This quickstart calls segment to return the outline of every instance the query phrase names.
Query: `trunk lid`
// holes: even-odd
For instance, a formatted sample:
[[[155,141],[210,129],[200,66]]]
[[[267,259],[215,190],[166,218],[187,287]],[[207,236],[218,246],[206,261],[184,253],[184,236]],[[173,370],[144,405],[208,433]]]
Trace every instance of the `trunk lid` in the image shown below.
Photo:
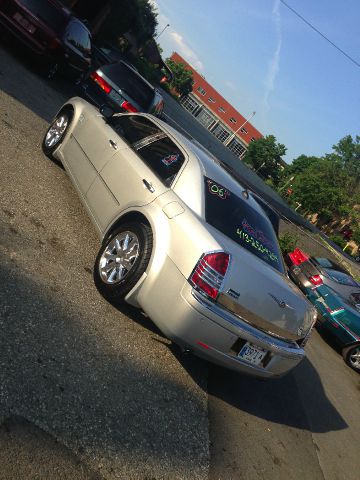
[[[230,253],[231,259],[217,303],[245,321],[258,329],[280,338],[291,341],[298,341],[305,337],[313,322],[310,312],[313,308],[295,285],[290,281],[286,275],[273,268],[242,247],[237,245],[225,236],[214,229],[213,233],[225,250]]]

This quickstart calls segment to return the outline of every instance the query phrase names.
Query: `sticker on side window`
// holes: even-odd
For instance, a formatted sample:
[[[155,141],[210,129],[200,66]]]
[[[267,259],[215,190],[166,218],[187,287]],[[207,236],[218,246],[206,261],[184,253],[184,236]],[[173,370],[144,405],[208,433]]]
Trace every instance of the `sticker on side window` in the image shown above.
[[[169,166],[170,166],[179,160],[180,156],[180,154],[172,154],[165,157],[161,160],[164,165]]]

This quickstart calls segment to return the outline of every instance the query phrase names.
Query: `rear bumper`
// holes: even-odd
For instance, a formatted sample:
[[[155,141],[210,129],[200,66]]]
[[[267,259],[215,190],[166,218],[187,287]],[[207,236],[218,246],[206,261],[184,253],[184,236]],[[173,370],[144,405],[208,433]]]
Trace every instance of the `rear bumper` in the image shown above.
[[[212,332],[209,336],[203,334],[202,339],[200,335],[204,332],[199,331],[198,335],[199,339],[194,340],[192,330],[189,339],[190,347],[198,355],[225,367],[245,373],[265,378],[281,376],[296,366],[305,356],[305,351],[295,343],[290,344],[260,331],[254,327],[225,311],[220,307],[209,302],[186,284],[183,289],[182,294],[184,300],[188,306],[188,311],[193,323],[200,323],[202,329]],[[252,365],[238,356],[240,348],[235,346],[240,344],[242,347],[245,341],[269,351],[266,357],[266,363],[258,365]],[[208,346],[203,348],[202,343]],[[221,338],[225,339],[219,342]]]
[[[37,56],[43,59],[48,60],[52,59],[50,55],[46,48],[36,41],[31,34],[24,31],[17,23],[7,16],[0,12],[0,29],[4,30],[12,35],[20,44],[25,46],[29,50]]]
[[[123,109],[117,104],[109,98],[109,96],[100,89],[91,79],[84,80],[79,86],[79,94],[91,103],[98,107],[105,104],[109,105],[113,110],[114,112],[118,113],[122,113],[126,110]]]
[[[139,292],[138,301],[144,310],[165,334],[169,338],[184,348],[205,359],[230,369],[255,376],[266,378],[274,378],[285,374],[297,365],[305,356],[305,351],[295,343],[289,343],[260,331],[244,321],[205,299],[193,289],[168,257],[162,270],[152,282],[150,275]],[[261,365],[252,365],[238,356],[239,351],[246,341],[264,349],[268,352]]]

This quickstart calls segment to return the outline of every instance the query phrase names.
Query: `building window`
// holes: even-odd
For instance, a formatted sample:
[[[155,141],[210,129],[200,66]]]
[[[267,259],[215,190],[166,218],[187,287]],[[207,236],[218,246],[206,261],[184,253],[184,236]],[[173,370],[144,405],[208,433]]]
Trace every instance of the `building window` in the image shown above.
[[[210,103],[215,103],[216,101],[213,97],[209,97],[208,100]]]
[[[224,113],[227,111],[222,107],[220,107],[218,108],[219,112]]]
[[[249,141],[253,141],[252,142],[256,140],[256,138],[255,137],[251,137],[251,140]]]
[[[249,132],[245,129],[247,128],[242,127],[240,130],[241,133],[246,134]]]
[[[193,113],[197,108],[200,105],[199,100],[197,101],[193,99],[193,98],[189,96],[186,96],[180,101],[183,107],[191,113]]]
[[[224,127],[220,122],[211,132],[212,134],[222,142],[223,142],[230,136],[230,132],[226,129]]]
[[[229,150],[233,152],[236,156],[241,157],[239,156],[243,155],[246,150],[246,149],[235,137],[230,143],[228,146]]]
[[[215,120],[215,119],[210,113],[207,109],[203,108],[203,109],[199,111],[199,112],[196,116],[196,118],[204,127],[208,129],[214,124]]]
[[[237,120],[233,117],[232,116],[229,120],[230,122],[235,124],[236,122],[237,124]]]
[[[206,92],[200,85],[197,89],[198,92],[203,96],[207,95],[206,94]]]

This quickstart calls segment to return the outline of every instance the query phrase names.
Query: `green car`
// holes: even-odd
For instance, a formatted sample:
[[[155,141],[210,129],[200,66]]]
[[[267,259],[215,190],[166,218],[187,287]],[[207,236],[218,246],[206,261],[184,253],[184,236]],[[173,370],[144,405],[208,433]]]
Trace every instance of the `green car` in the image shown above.
[[[333,335],[342,348],[342,354],[345,361],[349,366],[360,373],[360,312],[355,304],[352,305],[324,283],[314,288],[307,288],[305,292],[308,299],[312,302],[319,312],[318,320],[318,324]]]

